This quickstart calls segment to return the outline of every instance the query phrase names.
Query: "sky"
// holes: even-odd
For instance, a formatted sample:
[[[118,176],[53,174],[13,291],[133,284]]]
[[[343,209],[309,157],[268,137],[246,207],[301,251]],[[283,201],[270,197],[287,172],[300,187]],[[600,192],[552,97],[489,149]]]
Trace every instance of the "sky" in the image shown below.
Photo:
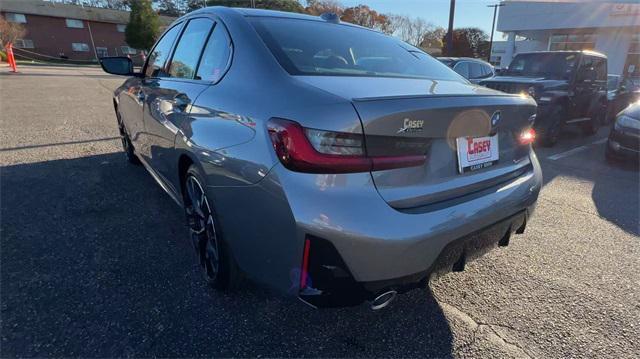
[[[380,13],[392,13],[416,17],[420,17],[437,26],[448,28],[449,10],[450,0],[340,0],[346,6],[355,6],[359,4],[365,4]],[[493,8],[486,7],[488,5],[500,3],[496,0],[456,0],[456,4],[454,20],[454,28],[461,27],[478,27],[490,35],[493,16]],[[502,34],[497,32],[494,36],[494,40],[502,40]]]

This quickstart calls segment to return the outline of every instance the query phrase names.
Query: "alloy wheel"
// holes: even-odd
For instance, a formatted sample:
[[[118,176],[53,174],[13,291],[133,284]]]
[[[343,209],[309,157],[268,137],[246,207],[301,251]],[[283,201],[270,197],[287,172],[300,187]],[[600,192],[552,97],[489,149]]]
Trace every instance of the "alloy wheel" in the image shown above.
[[[202,186],[196,177],[189,175],[186,180],[186,195],[187,203],[185,203],[186,212],[192,243],[194,247],[199,264],[206,278],[210,283],[217,279],[220,268],[220,261],[218,240],[213,212]]]

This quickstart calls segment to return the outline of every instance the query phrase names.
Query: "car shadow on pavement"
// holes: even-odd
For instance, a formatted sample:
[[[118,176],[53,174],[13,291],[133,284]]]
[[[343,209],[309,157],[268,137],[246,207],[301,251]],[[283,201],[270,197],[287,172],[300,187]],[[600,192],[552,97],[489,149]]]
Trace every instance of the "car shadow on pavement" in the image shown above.
[[[366,307],[314,310],[297,301],[278,297],[255,284],[246,283],[238,291],[222,294],[206,287],[196,267],[181,211],[142,168],[127,164],[122,152],[81,158],[5,166],[0,171],[2,190],[1,213],[1,272],[2,356],[147,357],[151,356],[180,357],[213,356],[322,357],[450,357],[453,343],[450,325],[430,290],[418,290],[401,296],[387,309],[375,313]]]
[[[599,216],[627,232],[636,236],[640,236],[640,224],[638,220],[640,216],[640,173],[637,161],[630,160],[610,162],[605,159],[606,143],[593,144],[603,135],[608,133],[608,129],[602,129],[599,137],[592,136],[587,138],[575,131],[571,132],[567,131],[563,134],[567,140],[578,140],[582,144],[586,144],[587,149],[576,154],[562,158],[556,161],[541,157],[543,173],[544,186],[550,183],[558,176],[575,178],[581,182],[589,182],[593,183],[591,199]],[[571,189],[567,188],[568,192],[555,196],[546,197],[550,200],[561,202],[578,210],[582,210],[586,213],[590,211],[590,203],[578,203],[576,198],[572,198],[568,195]],[[578,145],[572,145],[573,149]]]

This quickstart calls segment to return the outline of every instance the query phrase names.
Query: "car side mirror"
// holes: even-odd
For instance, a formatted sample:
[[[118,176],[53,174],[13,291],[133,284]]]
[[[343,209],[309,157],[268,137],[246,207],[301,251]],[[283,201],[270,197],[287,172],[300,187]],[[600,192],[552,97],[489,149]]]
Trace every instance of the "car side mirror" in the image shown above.
[[[110,74],[126,76],[134,76],[138,75],[134,71],[133,62],[130,58],[122,56],[120,57],[104,57],[100,59],[101,66],[104,71]]]

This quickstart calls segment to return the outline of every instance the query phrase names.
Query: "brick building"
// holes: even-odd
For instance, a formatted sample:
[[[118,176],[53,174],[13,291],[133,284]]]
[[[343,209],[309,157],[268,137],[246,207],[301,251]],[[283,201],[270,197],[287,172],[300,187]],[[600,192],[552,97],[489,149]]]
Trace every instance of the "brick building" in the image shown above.
[[[125,40],[125,29],[130,14],[126,11],[86,7],[40,0],[0,0],[0,15],[8,21],[19,23],[24,26],[26,32],[22,39],[18,39],[14,45],[17,58],[50,59],[65,59],[79,61],[95,61],[98,57],[131,55],[134,60],[139,60],[140,52],[128,46]],[[175,19],[161,16],[161,26],[167,26]]]

